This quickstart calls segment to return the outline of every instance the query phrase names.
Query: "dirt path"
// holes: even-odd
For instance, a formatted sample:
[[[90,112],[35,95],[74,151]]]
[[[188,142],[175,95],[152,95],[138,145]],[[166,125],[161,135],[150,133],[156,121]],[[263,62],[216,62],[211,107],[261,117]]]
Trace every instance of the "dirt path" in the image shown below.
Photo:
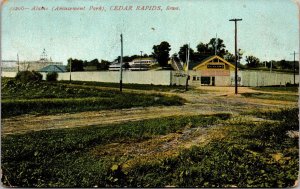
[[[255,109],[271,109],[289,106],[298,105],[294,102],[271,100],[245,98],[240,95],[234,95],[234,87],[202,87],[198,90],[205,90],[210,92],[205,94],[199,92],[197,89],[186,92],[179,93],[171,92],[163,92],[161,93],[172,95],[177,95],[189,101],[183,106],[172,106],[156,107],[136,108],[116,110],[91,111],[87,112],[58,114],[37,116],[33,115],[24,115],[3,119],[2,120],[2,134],[22,133],[32,131],[63,128],[83,127],[84,126],[102,125],[147,119],[179,115],[211,114],[218,113],[227,113],[238,114],[246,110]],[[248,92],[258,92],[254,90],[246,87],[239,88],[239,93]],[[150,91],[138,91],[145,93],[152,92]],[[136,92],[139,90],[133,90]]]

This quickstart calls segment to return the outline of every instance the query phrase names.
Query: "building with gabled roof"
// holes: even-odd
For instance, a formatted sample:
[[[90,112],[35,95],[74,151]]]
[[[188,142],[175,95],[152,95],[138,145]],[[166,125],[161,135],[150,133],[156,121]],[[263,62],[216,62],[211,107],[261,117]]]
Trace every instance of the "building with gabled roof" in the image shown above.
[[[235,66],[229,62],[217,55],[213,55],[215,56],[211,56],[207,57],[199,62],[193,62],[189,63],[189,69],[191,81],[190,83],[193,85],[202,85],[223,86],[229,86],[233,85],[234,81],[234,74]],[[187,66],[185,63],[184,68],[185,72],[187,70]]]

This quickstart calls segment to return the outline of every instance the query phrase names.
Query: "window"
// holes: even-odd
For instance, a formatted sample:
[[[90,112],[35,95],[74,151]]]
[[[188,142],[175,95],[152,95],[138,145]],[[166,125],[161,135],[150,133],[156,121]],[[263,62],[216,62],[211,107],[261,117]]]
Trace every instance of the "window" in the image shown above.
[[[201,84],[208,85],[210,84],[210,77],[201,77]]]
[[[193,81],[196,81],[196,76],[193,76]]]

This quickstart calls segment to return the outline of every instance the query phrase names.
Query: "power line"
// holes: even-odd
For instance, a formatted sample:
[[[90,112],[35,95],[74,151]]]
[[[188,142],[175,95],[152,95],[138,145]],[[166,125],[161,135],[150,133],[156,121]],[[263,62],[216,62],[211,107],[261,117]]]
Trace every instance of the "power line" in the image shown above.
[[[295,74],[296,76],[295,69],[295,62],[296,62],[295,58],[296,54],[300,54],[298,53],[296,53],[295,51],[291,54],[289,55],[294,55],[294,61],[293,68],[293,72],[294,76],[293,74],[294,78],[293,77],[294,80],[294,86],[295,84]]]
[[[120,36],[121,38],[121,50],[120,65],[120,92],[122,92],[122,71],[123,57],[123,37],[122,32]]]
[[[242,21],[242,19],[240,19],[234,18],[236,19],[231,19],[228,21],[234,21],[235,23],[235,94],[238,94],[237,81],[237,66],[238,68],[237,61],[237,23],[238,21]]]

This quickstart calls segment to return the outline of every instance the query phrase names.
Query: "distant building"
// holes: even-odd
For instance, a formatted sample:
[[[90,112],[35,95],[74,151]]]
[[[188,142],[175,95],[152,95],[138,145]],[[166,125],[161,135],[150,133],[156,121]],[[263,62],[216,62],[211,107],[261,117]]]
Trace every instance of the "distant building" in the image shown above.
[[[39,72],[44,72],[48,73],[49,72],[53,72],[62,73],[67,71],[67,67],[64,65],[49,65],[39,70]]]
[[[15,60],[5,60],[1,61],[1,65],[2,71],[26,71],[26,70],[30,71],[35,70],[33,71],[38,71],[45,67],[49,66],[50,65],[63,65],[63,63],[61,62],[53,62],[50,56],[49,60],[48,58],[45,49],[44,49],[41,55],[39,60],[35,61],[19,61],[19,62]]]
[[[137,58],[132,61],[133,62],[129,62],[130,68],[128,68],[132,71],[145,71],[150,69],[150,67],[156,64],[157,64],[157,62],[154,58],[148,57],[145,57],[141,58]]]
[[[17,71],[17,68],[16,64],[17,66],[17,61],[15,60],[2,60],[1,63],[1,67],[2,71],[13,72]]]
[[[120,63],[116,62],[114,63],[112,63],[109,67],[109,71],[119,71],[120,69]],[[122,66],[124,71],[125,70],[127,69],[125,67],[124,69],[124,65],[129,63],[124,62]]]

